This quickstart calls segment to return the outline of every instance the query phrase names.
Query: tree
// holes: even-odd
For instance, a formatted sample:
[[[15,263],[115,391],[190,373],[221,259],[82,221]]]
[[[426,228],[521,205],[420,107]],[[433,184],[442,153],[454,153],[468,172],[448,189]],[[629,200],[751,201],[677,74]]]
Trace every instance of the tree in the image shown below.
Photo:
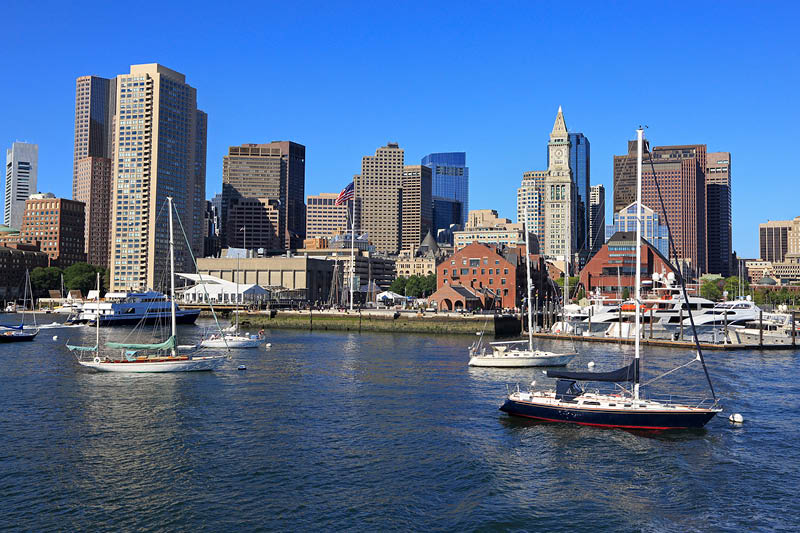
[[[62,271],[56,267],[37,267],[32,270],[30,274],[31,285],[33,290],[36,294],[45,294],[50,290],[59,290]]]
[[[435,273],[431,273],[423,278],[423,284],[422,282],[423,292],[424,296],[429,296],[436,292],[437,288],[437,278]]]
[[[713,281],[706,281],[701,287],[700,292],[702,297],[710,300],[715,301],[720,300],[722,296],[722,293],[717,283]]]
[[[402,276],[398,276],[392,283],[389,288],[390,291],[401,295],[405,295],[405,290],[408,279]]]
[[[749,282],[745,279],[744,281],[743,292],[740,293],[739,288],[740,281],[739,277],[735,276],[731,276],[726,278],[722,289],[728,293],[728,299],[734,299],[749,293]]]
[[[624,301],[625,300],[629,299],[630,295],[630,291],[628,287],[624,287],[622,291],[621,297]]]
[[[87,295],[89,291],[96,288],[96,275],[99,271],[101,275],[101,293],[103,289],[103,280],[105,272],[104,268],[91,265],[84,263],[76,263],[63,270],[65,287],[69,290],[80,290],[83,295]]]
[[[409,277],[406,283],[405,288],[405,295],[410,296],[416,298],[421,297],[423,292],[422,281],[422,277],[415,275]]]

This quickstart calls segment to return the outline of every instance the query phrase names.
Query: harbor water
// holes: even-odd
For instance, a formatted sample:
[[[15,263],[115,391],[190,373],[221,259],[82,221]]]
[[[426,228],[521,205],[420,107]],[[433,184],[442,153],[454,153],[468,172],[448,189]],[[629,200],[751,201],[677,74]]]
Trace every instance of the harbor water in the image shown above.
[[[800,529],[800,429],[796,417],[800,403],[800,354],[795,351],[714,352],[707,354],[708,366],[725,410],[700,431],[644,434],[619,430],[541,423],[511,418],[499,411],[508,384],[548,383],[540,369],[472,369],[467,366],[467,348],[475,337],[269,330],[271,348],[239,351],[216,372],[139,375],[97,373],[80,367],[63,343],[94,345],[94,331],[88,328],[43,330],[34,343],[0,344],[0,531],[248,531],[252,530],[447,531],[790,531]],[[632,347],[582,343],[570,368],[608,370],[620,364]],[[695,364],[645,388],[654,393],[703,394],[707,389],[701,367]],[[682,350],[648,347],[643,373],[650,378],[695,356]],[[181,344],[202,333],[199,326],[181,326]],[[574,346],[560,341],[540,341],[541,347],[568,350]],[[731,413],[743,413],[745,424],[736,426],[727,421]],[[101,335],[121,337],[126,330],[106,328]]]

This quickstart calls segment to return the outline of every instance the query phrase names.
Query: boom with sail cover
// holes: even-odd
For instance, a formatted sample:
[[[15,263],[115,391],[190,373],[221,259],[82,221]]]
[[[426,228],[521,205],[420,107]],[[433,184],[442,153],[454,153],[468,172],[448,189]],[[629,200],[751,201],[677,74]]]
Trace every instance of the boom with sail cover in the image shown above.
[[[111,348],[116,348],[132,350],[142,350],[146,349],[155,350],[170,350],[176,347],[176,339],[174,335],[171,335],[166,341],[159,343],[129,343],[107,342],[106,345]]]
[[[613,382],[634,382],[638,381],[638,361],[634,360],[628,366],[611,371],[605,372],[575,372],[555,370],[547,370],[545,374],[549,377],[580,381]]]

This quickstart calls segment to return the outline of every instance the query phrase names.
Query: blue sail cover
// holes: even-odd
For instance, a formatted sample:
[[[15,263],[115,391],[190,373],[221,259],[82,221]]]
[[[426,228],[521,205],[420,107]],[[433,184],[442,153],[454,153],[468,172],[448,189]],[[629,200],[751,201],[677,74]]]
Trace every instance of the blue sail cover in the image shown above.
[[[10,325],[0,324],[0,327],[8,329],[21,330],[23,329],[23,324],[17,325]]]
[[[569,380],[582,381],[611,382],[633,382],[638,381],[638,361],[634,359],[628,366],[615,370],[607,372],[575,372],[555,370],[546,370],[547,377],[560,378]]]

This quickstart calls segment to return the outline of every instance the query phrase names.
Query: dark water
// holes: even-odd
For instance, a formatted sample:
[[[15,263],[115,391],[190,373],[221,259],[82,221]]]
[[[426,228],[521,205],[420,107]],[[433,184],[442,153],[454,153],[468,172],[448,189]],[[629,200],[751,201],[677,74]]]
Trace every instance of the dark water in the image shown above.
[[[100,374],[80,368],[63,346],[64,339],[93,343],[91,330],[43,331],[32,344],[0,345],[0,529],[35,531],[407,530],[614,531],[788,531],[800,529],[799,369],[797,352],[708,353],[710,367],[727,410],[700,432],[642,436],[624,431],[532,423],[510,418],[498,411],[507,383],[542,380],[541,370],[468,369],[465,351],[471,337],[271,331],[272,349],[239,351],[219,372],[143,375]],[[588,361],[597,361],[596,370],[611,368],[623,348],[584,343],[573,366],[585,368]],[[670,350],[649,350],[648,369],[686,361],[692,355]],[[702,391],[702,372],[695,367],[682,373],[671,385],[681,392]],[[731,411],[743,413],[747,423],[736,429],[726,420]]]

